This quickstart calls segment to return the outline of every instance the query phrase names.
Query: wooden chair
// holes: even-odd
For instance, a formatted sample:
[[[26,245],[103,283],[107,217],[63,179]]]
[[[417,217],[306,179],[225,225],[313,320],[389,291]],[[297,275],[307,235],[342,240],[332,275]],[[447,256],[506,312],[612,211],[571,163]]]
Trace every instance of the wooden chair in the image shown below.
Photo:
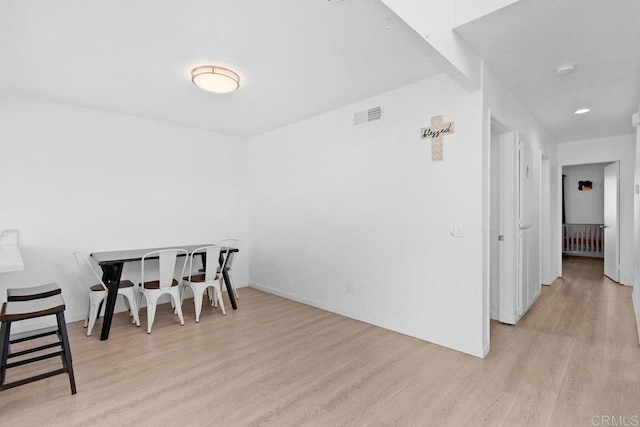
[[[76,388],[72,364],[72,360],[64,315],[65,305],[60,293],[52,296],[20,301],[8,301],[2,305],[2,309],[0,313],[0,342],[2,346],[0,360],[0,390],[4,390],[60,374],[67,373],[70,381],[71,393],[76,395]],[[55,357],[61,356],[62,368],[49,371],[11,382],[6,383],[6,376],[7,370],[13,368]],[[43,331],[34,331],[12,340],[10,336],[12,323],[18,321],[37,318],[51,315],[56,315],[57,328]],[[56,334],[59,342],[53,343],[48,343],[14,352],[11,351],[11,345],[37,339]],[[38,355],[26,358],[22,357],[38,352]],[[60,351],[47,351],[60,346]],[[15,357],[21,357],[16,362],[9,361]]]
[[[44,298],[55,295],[61,294],[61,290],[57,283],[53,282],[48,284],[33,287],[19,288],[13,288],[7,289],[7,301],[26,301],[36,299]]]

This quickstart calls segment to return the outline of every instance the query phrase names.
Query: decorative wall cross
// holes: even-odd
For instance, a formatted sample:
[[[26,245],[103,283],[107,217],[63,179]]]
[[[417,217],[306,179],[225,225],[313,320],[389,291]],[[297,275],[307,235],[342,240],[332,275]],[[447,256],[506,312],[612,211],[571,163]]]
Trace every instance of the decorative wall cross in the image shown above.
[[[432,142],[431,148],[432,154],[432,161],[441,161],[443,158],[443,136],[446,135],[453,134],[455,129],[455,122],[449,122],[443,123],[443,116],[436,116],[431,118],[431,126],[421,129],[421,139],[431,138]]]

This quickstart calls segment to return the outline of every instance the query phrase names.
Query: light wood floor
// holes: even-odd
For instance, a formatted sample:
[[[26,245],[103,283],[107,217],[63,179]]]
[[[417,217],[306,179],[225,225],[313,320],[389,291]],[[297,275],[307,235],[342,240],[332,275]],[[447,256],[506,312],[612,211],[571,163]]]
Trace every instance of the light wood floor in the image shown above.
[[[594,416],[640,416],[640,352],[629,289],[602,277],[602,261],[572,258],[565,260],[565,278],[544,289],[540,298],[517,327],[491,323],[491,354],[483,360],[251,289],[240,289],[240,309],[224,317],[215,308],[204,308],[200,323],[195,325],[192,305],[185,301],[185,327],[181,327],[166,304],[160,307],[151,336],[131,325],[124,314],[116,315],[109,342],[99,342],[100,320],[90,338],[85,337],[80,322],[69,325],[78,393],[71,397],[66,376],[62,375],[0,393],[0,424],[14,426],[95,426],[136,425],[147,426],[248,425],[295,426],[305,424],[325,426],[395,425],[408,426],[447,425],[519,425],[590,426]]]

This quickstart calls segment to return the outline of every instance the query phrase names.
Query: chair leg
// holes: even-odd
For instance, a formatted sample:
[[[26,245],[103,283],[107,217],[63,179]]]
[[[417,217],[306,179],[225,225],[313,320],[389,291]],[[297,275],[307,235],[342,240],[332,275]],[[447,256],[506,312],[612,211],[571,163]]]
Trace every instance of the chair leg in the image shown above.
[[[72,395],[77,393],[72,363],[72,360],[70,347],[66,328],[66,324],[63,311],[60,312],[56,313],[56,317],[58,326],[58,330],[62,344],[63,351],[62,358],[63,365],[66,369],[69,376],[71,391]]]
[[[146,296],[147,304],[147,333],[150,334],[155,317],[156,307],[156,301],[151,298],[150,299],[148,295],[144,295]]]
[[[100,301],[98,309],[96,314],[96,318],[100,316],[100,314],[102,311],[104,299]]]
[[[217,307],[218,305],[218,299],[215,286],[209,286],[207,289],[207,295],[209,295],[209,302],[211,302],[211,307]]]
[[[214,293],[217,294],[218,298],[220,302],[220,305],[223,315],[226,315],[226,311],[224,306],[224,302],[222,298],[221,291],[219,287],[214,287]]]
[[[130,311],[130,315],[134,318],[132,322],[136,324],[136,326],[140,327],[139,312],[138,314],[139,311],[137,307],[135,294],[132,293],[131,295],[123,295],[125,300],[126,301]]]
[[[141,305],[143,293],[141,289],[139,289],[137,293],[137,299],[136,303],[138,311],[139,312]]]
[[[218,305],[218,294],[217,294],[214,289],[213,293],[212,304],[210,304],[214,307],[217,307]]]
[[[203,291],[199,292],[198,292],[194,289],[193,288],[194,298],[194,304],[196,320],[196,323],[200,322],[199,321],[200,316],[202,307],[203,299]]]
[[[228,275],[229,279],[229,282],[230,286],[234,293],[235,298],[238,299],[239,299],[239,296],[237,292],[231,276],[231,274]]]
[[[132,316],[131,310],[131,306],[127,297],[125,294],[122,294],[124,298],[125,304],[129,313],[130,316]]]
[[[89,308],[88,323],[87,329],[86,336],[91,336],[92,330],[93,327],[97,319],[99,313],[98,310],[98,303],[91,301],[90,304]]]
[[[180,305],[178,292],[172,292],[171,294],[170,292],[171,300],[171,301],[175,302],[174,306],[174,310],[178,316],[180,320],[181,325],[184,326],[184,321],[181,304]]]
[[[87,328],[88,326],[88,322],[90,317],[91,311],[91,300],[88,309],[87,315],[84,322],[84,328]]]
[[[2,348],[0,349],[1,353],[0,362],[0,389],[4,385],[5,381],[7,365],[7,359],[9,354],[10,348],[10,336],[11,322],[2,322],[0,326],[0,337]]]

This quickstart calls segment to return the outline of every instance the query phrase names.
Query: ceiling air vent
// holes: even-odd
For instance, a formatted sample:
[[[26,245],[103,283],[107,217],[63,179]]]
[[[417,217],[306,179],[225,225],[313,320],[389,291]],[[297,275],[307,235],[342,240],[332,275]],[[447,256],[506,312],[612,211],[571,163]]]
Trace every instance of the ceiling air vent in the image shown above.
[[[363,111],[358,112],[354,114],[354,127],[358,127],[363,125],[382,120],[383,111],[381,106],[377,106]]]

